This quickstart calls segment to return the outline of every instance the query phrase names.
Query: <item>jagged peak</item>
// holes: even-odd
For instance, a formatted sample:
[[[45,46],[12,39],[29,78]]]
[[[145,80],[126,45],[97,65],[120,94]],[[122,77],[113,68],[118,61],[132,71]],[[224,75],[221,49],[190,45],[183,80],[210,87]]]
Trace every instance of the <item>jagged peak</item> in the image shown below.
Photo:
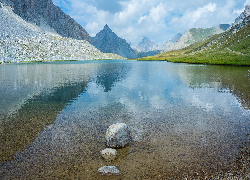
[[[250,4],[247,4],[245,7],[244,13],[245,11],[247,17],[248,16],[250,15]]]
[[[142,40],[139,44],[139,45],[145,43],[152,43],[154,42],[147,37],[145,35]]]
[[[103,30],[106,30],[111,31],[110,27],[106,24],[107,25],[105,25]]]

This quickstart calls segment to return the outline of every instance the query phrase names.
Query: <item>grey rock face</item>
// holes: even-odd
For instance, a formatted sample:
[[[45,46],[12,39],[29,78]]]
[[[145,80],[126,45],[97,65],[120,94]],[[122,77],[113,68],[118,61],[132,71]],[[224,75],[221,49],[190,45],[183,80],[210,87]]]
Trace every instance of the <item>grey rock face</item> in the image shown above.
[[[123,57],[128,58],[137,58],[135,50],[133,50],[130,46],[126,41],[126,40],[119,37],[110,29],[108,25],[105,25],[104,29],[99,32],[95,37],[91,38],[92,43],[96,48],[105,53],[112,53],[117,54]]]
[[[231,24],[230,29],[233,30],[237,31],[242,28],[246,26],[246,25],[250,23],[250,5],[247,5],[245,8],[244,12],[241,13],[240,16],[238,16],[235,20],[235,22]]]
[[[105,54],[97,49],[86,40],[78,40],[70,38],[63,37],[56,33],[45,31],[39,27],[22,19],[21,17],[14,13],[9,5],[6,6],[6,3],[2,3],[0,0],[0,61],[5,62],[37,61],[62,60],[79,60],[106,59],[124,59],[124,58],[114,54]]]
[[[21,18],[18,19],[16,15],[16,17],[14,16],[15,14],[10,10],[12,9],[5,7],[0,1],[0,40],[12,39],[21,38],[29,38],[34,37],[39,35],[39,33],[38,32],[31,29],[28,26],[23,20],[23,23]]]
[[[107,148],[101,151],[101,153],[103,158],[108,161],[111,161],[115,159],[117,155],[117,151],[115,149],[109,148]]]
[[[120,175],[120,173],[118,169],[114,166],[104,166],[98,169],[98,173],[102,175]]]
[[[115,148],[121,148],[127,145],[131,140],[130,130],[126,124],[122,123],[117,123],[110,126],[109,127],[106,133],[106,143],[108,147]]]
[[[245,8],[244,12],[241,13],[235,20],[235,21],[231,26],[231,27],[241,23],[248,17],[250,16],[250,5],[246,5]]]
[[[64,13],[61,9],[53,4],[52,0],[0,0],[0,1],[5,3],[12,7],[13,11],[22,18],[27,21],[35,24],[42,28],[50,28],[57,32],[61,36],[75,39],[80,40],[87,40],[88,42],[92,42],[91,41],[90,37],[86,30],[73,19],[69,16]]]

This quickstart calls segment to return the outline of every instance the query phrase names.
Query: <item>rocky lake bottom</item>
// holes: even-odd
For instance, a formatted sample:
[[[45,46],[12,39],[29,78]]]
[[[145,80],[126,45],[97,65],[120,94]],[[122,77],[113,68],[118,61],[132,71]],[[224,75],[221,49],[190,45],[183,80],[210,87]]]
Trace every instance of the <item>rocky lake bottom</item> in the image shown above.
[[[28,63],[0,65],[0,99],[0,179],[186,179],[210,179],[234,177],[245,179],[249,177],[250,171],[249,167],[250,99],[250,80],[247,67],[219,66],[176,64],[165,62],[143,62],[119,60],[113,61],[87,61],[65,62]],[[132,142],[124,148],[117,149],[117,158],[109,163],[102,158],[101,151],[106,148],[105,141],[105,134],[108,127],[115,123],[125,123],[131,129]],[[121,175],[103,176],[96,172],[103,166],[116,166]]]

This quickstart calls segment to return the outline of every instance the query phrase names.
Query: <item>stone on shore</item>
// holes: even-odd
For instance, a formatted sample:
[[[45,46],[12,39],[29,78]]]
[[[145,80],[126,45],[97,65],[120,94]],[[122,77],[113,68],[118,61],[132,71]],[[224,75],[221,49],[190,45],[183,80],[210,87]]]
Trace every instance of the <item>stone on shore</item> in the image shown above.
[[[98,173],[102,175],[120,175],[120,173],[118,169],[114,166],[104,166],[98,169]]]
[[[115,149],[109,148],[107,148],[101,151],[102,157],[106,160],[111,161],[115,159],[117,155],[117,151]]]
[[[121,148],[126,146],[131,140],[130,130],[126,124],[122,123],[117,123],[110,126],[109,127],[106,133],[106,141],[107,147],[116,148]]]

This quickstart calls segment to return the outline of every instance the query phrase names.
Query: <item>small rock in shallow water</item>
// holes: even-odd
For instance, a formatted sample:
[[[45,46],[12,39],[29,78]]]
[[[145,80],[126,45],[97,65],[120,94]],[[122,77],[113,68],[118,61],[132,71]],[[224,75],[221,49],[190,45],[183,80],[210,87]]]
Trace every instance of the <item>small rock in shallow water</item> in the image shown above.
[[[114,166],[104,166],[98,169],[98,173],[102,175],[120,175],[120,173],[118,169]]]
[[[101,151],[102,157],[106,160],[110,160],[111,161],[115,159],[117,155],[117,151],[115,149],[109,148],[107,148]]]
[[[129,143],[131,139],[130,130],[126,124],[122,123],[117,123],[110,126],[109,127],[106,133],[106,142],[108,147],[117,148],[121,148],[125,146]]]

